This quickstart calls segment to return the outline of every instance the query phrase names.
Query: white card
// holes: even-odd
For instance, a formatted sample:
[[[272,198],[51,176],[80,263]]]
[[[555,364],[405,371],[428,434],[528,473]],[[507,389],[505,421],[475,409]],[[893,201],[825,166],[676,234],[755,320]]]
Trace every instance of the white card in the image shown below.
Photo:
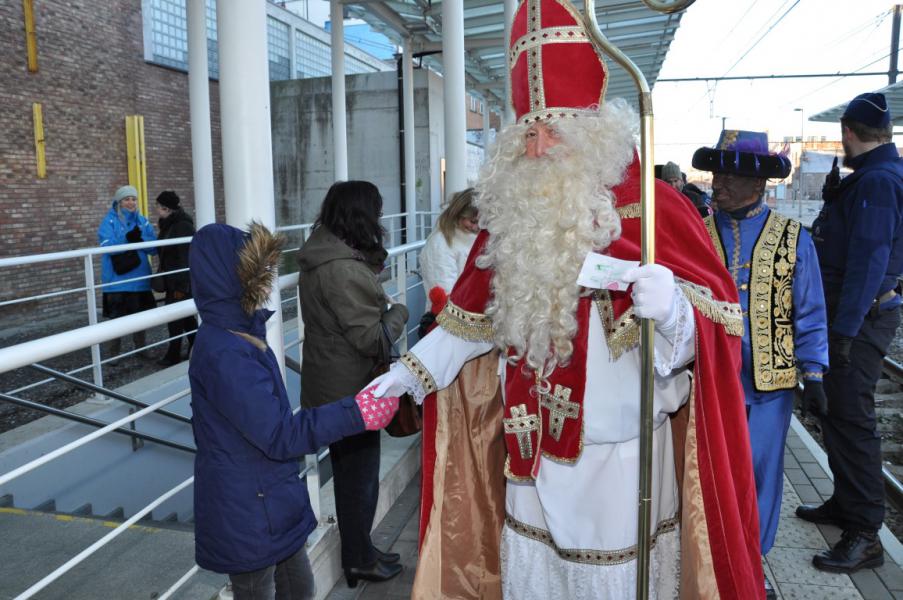
[[[639,261],[627,261],[596,253],[589,252],[583,264],[577,281],[578,285],[588,288],[601,289],[616,291],[625,291],[630,284],[623,280],[623,275],[629,270],[639,266]]]

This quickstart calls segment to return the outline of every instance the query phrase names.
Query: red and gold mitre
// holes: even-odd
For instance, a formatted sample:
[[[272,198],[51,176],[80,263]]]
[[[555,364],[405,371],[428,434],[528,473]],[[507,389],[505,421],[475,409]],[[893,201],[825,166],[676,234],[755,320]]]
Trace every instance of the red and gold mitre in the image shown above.
[[[508,56],[511,79],[511,101],[518,123],[528,123],[551,118],[595,114],[603,102],[607,78],[607,69],[601,55],[590,38],[581,15],[568,0],[522,0],[515,13],[511,31],[511,45]]]

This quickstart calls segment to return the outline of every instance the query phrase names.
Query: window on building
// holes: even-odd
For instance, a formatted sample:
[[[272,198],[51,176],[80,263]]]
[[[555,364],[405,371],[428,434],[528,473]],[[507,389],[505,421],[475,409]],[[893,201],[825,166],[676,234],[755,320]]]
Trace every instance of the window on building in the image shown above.
[[[187,16],[185,0],[144,0],[143,5],[145,18],[150,15],[149,23],[145,20],[145,33],[151,38],[146,58],[152,62],[187,71],[188,54],[187,31]],[[208,43],[208,66],[211,78],[218,76],[218,49],[217,45],[215,0],[206,0],[206,19]]]
[[[295,30],[296,78],[302,78],[326,76],[331,74],[331,57],[329,45],[299,30]]]
[[[268,43],[269,80],[286,80],[292,78],[290,62],[290,53],[289,44],[290,28],[288,24],[279,21],[272,17],[267,17]]]

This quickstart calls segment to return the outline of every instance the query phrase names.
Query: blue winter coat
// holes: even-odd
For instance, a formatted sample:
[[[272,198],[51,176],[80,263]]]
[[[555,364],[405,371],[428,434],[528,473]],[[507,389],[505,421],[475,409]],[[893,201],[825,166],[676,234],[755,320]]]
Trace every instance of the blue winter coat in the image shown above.
[[[888,142],[850,160],[849,165],[854,171],[841,181],[838,200],[826,203],[813,225],[813,235],[820,264],[831,331],[842,336],[855,337],[861,328],[864,318],[874,300],[897,286],[898,277],[903,273],[903,163],[894,144]],[[900,304],[900,296],[881,306],[881,310],[894,308]]]
[[[153,241],[157,239],[153,227],[149,221],[137,211],[130,213],[124,210],[118,211],[118,201],[113,201],[112,206],[98,228],[98,245],[103,246],[109,246],[127,244],[126,234],[138,224],[142,233],[142,241]],[[104,284],[144,276],[151,275],[151,270],[148,255],[157,253],[156,249],[137,250],[141,261],[139,266],[124,274],[118,274],[114,271],[109,253],[102,256],[102,264],[101,279]],[[102,288],[103,293],[118,292],[132,292],[151,291],[150,279],[143,279]],[[120,211],[124,221],[120,220]],[[127,247],[122,250],[127,251]]]
[[[213,224],[203,228],[194,236],[189,255],[192,291],[202,319],[190,361],[189,374],[192,395],[193,427],[197,448],[194,486],[196,563],[205,569],[231,574],[261,569],[278,563],[301,549],[316,524],[305,482],[299,476],[299,458],[344,437],[364,431],[364,424],[353,397],[322,407],[293,414],[275,356],[270,348],[262,349],[234,332],[265,339],[265,322],[272,313],[260,309],[250,316],[239,305],[244,289],[237,273],[238,255],[250,236],[230,226]]]

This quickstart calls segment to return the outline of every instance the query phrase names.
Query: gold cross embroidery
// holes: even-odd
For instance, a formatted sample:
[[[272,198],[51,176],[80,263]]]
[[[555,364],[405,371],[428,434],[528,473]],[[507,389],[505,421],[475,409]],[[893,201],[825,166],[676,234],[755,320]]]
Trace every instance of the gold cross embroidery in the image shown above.
[[[554,394],[542,393],[540,402],[542,406],[549,410],[549,432],[556,441],[559,441],[562,432],[565,419],[577,419],[579,415],[580,404],[569,401],[572,390],[559,384],[555,385]]]
[[[532,432],[538,431],[538,415],[529,415],[525,404],[520,404],[511,408],[511,417],[503,419],[504,430],[505,434],[514,434],[517,439],[521,458],[530,460],[533,456],[533,451],[532,442],[530,436]]]

